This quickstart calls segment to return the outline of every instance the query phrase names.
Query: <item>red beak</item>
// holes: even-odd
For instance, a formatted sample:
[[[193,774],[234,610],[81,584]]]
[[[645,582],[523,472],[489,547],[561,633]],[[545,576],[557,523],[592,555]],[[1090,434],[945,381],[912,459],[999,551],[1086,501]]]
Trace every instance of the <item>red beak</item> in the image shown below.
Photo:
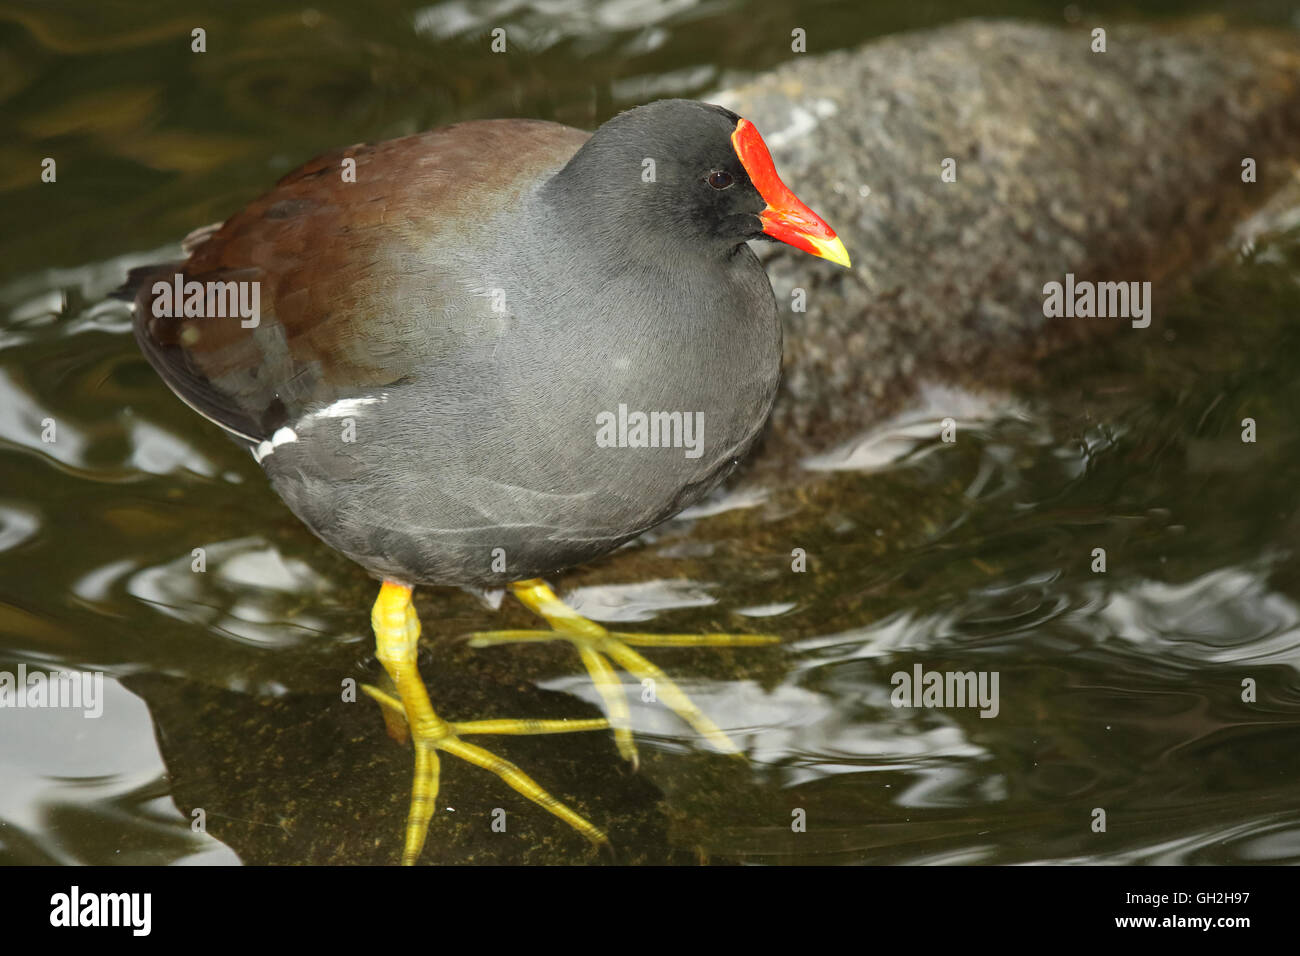
[[[843,245],[829,225],[794,195],[778,176],[767,147],[755,126],[744,119],[740,119],[731,137],[734,149],[753,184],[767,204],[760,217],[766,235],[845,267],[850,267],[849,257]]]

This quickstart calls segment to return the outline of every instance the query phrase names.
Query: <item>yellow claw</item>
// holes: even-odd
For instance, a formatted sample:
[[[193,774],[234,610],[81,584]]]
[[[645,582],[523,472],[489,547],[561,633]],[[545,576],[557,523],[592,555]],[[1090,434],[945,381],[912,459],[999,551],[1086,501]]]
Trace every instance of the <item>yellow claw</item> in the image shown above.
[[[635,766],[639,761],[630,726],[630,712],[623,686],[610,664],[612,660],[640,681],[653,681],[657,698],[723,753],[741,756],[738,746],[659,668],[631,646],[679,647],[696,646],[757,646],[777,643],[780,639],[771,635],[719,634],[690,635],[612,632],[582,616],[562,602],[543,580],[533,579],[511,583],[511,590],[523,604],[550,623],[553,631],[504,630],[472,633],[470,646],[481,647],[504,643],[568,640],[575,647],[605,705],[620,754]]]
[[[435,807],[440,778],[439,750],[491,771],[511,787],[562,820],[596,845],[609,842],[605,833],[546,791],[515,765],[459,738],[463,734],[542,734],[607,729],[610,722],[603,719],[571,720],[489,720],[460,723],[445,722],[433,709],[415,662],[421,628],[407,587],[386,580],[372,610],[372,624],[376,637],[377,656],[396,687],[397,697],[365,684],[362,690],[380,704],[391,734],[395,727],[407,729],[414,741],[415,765],[402,860],[403,865],[414,865],[421,853]]]

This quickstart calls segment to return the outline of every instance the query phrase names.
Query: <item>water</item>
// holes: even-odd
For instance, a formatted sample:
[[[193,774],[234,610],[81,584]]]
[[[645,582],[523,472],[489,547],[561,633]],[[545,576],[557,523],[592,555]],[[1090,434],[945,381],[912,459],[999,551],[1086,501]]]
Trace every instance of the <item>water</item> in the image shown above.
[[[649,651],[748,752],[748,765],[721,758],[629,683],[643,769],[629,773],[604,733],[490,742],[615,836],[617,859],[635,862],[1300,862],[1300,567],[1295,489],[1300,486],[1300,227],[1265,236],[1247,253],[1226,250],[1149,331],[1129,330],[1041,365],[1037,383],[1014,395],[934,396],[865,435],[855,463],[673,522],[617,555],[558,581],[565,596],[593,618],[661,631],[753,630],[780,633],[781,647]],[[6,228],[0,242],[0,668],[103,670],[103,717],[52,709],[0,711],[0,860],[12,863],[396,861],[411,763],[368,703],[343,703],[340,681],[376,679],[368,622],[373,583],[311,536],[279,503],[248,456],[172,398],[134,348],[123,309],[103,299],[128,267],[173,251],[177,236],[224,215],[316,150],[483,115],[536,115],[591,127],[615,110],[653,96],[697,94],[785,56],[786,3],[662,3],[415,6],[375,12],[340,2],[278,11],[219,3],[178,15],[162,4],[0,6]],[[471,650],[458,637],[474,630],[534,625],[509,599],[498,613],[462,592],[429,590],[418,597],[427,637],[421,662],[436,706],[450,718],[595,716],[599,703],[572,651],[560,644]],[[481,771],[448,759],[426,861],[558,862],[596,859],[579,838]],[[910,5],[878,11],[832,2],[800,11],[814,50],[953,19],[961,5]],[[919,663],[925,670],[998,672],[999,711],[894,708],[891,678]],[[528,55],[493,59],[475,44],[500,20],[527,39]],[[1233,15],[1241,22],[1287,25],[1285,4],[1254,4]],[[936,438],[937,409],[966,404],[957,443]],[[31,186],[28,174],[44,155],[59,155],[58,187]],[[990,12],[1060,20],[1059,6],[1010,2]],[[192,25],[207,27],[210,54],[188,53]],[[807,551],[808,572],[790,573],[791,549]],[[492,833],[487,815],[505,809],[507,833]],[[202,547],[208,571],[191,573],[192,549]],[[1257,421],[1257,442],[1240,440],[1245,417]],[[1107,811],[1107,832],[1092,832],[1094,809]],[[1093,572],[1094,548],[1106,549],[1106,573]]]

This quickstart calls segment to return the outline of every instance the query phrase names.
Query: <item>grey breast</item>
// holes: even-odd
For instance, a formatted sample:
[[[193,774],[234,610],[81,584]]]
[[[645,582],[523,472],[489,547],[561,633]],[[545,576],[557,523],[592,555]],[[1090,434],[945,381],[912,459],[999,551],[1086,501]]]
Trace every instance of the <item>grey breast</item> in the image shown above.
[[[378,574],[413,583],[491,583],[549,573],[599,556],[699,499],[745,455],[770,412],[779,379],[780,325],[768,279],[751,251],[742,248],[720,284],[716,273],[662,275],[642,264],[614,266],[599,251],[563,247],[533,218],[516,208],[480,226],[471,245],[459,234],[434,232],[419,247],[393,250],[404,262],[385,308],[400,310],[427,331],[417,372],[389,391],[315,410],[294,424],[294,441],[284,441],[263,463],[282,498],[331,544]],[[645,416],[650,433],[637,433],[637,415]]]

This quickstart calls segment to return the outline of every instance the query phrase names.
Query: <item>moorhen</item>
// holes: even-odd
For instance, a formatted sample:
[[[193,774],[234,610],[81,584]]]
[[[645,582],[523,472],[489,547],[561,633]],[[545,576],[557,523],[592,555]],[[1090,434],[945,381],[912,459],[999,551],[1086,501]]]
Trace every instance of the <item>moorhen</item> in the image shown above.
[[[737,749],[660,670],[628,645],[762,644],[763,635],[618,635],[582,617],[562,603],[540,577],[601,556],[695,502],[733,471],[760,434],[776,397],[780,373],[781,325],[773,290],[748,240],[770,237],[847,267],[850,260],[835,233],[782,183],[757,128],[724,108],[688,100],[666,100],[624,111],[590,134],[555,123],[515,119],[467,122],[408,137],[329,152],[304,165],[222,224],[192,233],[184,262],[132,271],[122,295],[133,300],[135,336],[145,356],[179,398],[248,447],[285,503],[314,533],[383,582],[371,618],[380,659],[398,696],[368,687],[396,735],[411,730],[416,768],[402,862],[416,862],[438,794],[439,749],[486,768],[597,843],[606,835],[509,763],[461,739],[471,733],[544,733],[612,727],[620,753],[635,762],[627,702],[610,661],[657,685],[657,697],[725,752]],[[563,638],[575,645],[605,703],[610,720],[446,722],[435,713],[415,663],[420,627],[411,599],[414,585],[506,586],[554,629],[475,634],[474,644]]]

